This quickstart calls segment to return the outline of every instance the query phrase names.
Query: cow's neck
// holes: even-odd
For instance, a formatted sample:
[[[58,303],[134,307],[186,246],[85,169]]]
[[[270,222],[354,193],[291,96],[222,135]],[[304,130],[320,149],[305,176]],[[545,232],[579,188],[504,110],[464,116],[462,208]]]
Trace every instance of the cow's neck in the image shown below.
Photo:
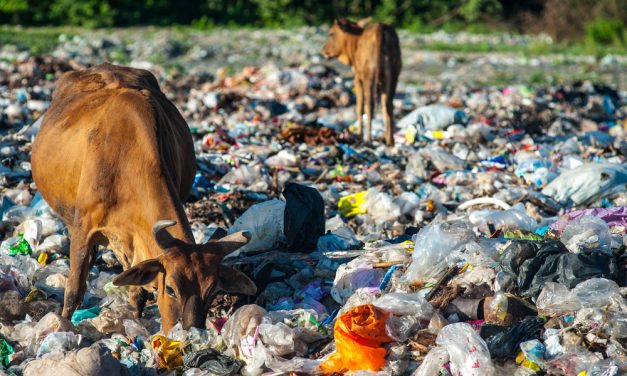
[[[166,184],[162,184],[165,186],[158,188],[142,200],[145,205],[142,215],[142,222],[145,227],[142,231],[137,232],[138,237],[135,241],[141,243],[141,246],[146,249],[147,258],[151,258],[158,257],[162,252],[158,246],[152,235],[152,226],[157,222],[161,220],[172,220],[176,221],[176,225],[167,228],[167,231],[175,238],[194,245],[194,241],[190,226],[179,198],[171,193]]]
[[[354,67],[356,51],[357,49],[357,43],[360,36],[356,35],[349,34],[347,33],[345,37],[345,48],[342,50],[344,51],[338,58],[339,61],[347,65]]]

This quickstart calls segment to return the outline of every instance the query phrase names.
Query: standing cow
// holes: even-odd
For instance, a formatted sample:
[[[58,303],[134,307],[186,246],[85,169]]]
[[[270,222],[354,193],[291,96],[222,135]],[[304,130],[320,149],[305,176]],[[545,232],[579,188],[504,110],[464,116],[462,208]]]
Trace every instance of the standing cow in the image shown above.
[[[69,318],[82,302],[89,269],[95,258],[97,245],[110,245],[125,271],[113,279],[115,285],[130,285],[130,300],[140,317],[146,301],[146,289],[156,289],[163,330],[167,332],[177,321],[182,320],[184,327],[204,327],[210,302],[218,291],[251,294],[257,292],[254,284],[244,273],[220,264],[222,258],[248,242],[248,233],[238,233],[227,236],[222,232],[206,244],[196,245],[182,205],[192,186],[196,164],[192,138],[186,123],[176,108],[162,93],[154,76],[149,71],[104,64],[89,69],[67,73],[59,80],[52,102],[33,145],[32,168],[34,180],[43,197],[68,227],[70,238],[70,272],[65,290],[63,316]]]
[[[385,143],[391,147],[394,143],[393,99],[402,65],[400,47],[397,34],[391,26],[379,23],[374,23],[362,28],[359,24],[343,19],[334,22],[329,32],[328,40],[324,46],[322,52],[325,58],[338,58],[339,61],[352,67],[354,74],[355,90],[357,99],[356,108],[360,136],[368,143],[371,139],[371,123],[377,95],[380,94],[385,128]],[[363,129],[363,121],[364,105],[367,118],[365,136]]]

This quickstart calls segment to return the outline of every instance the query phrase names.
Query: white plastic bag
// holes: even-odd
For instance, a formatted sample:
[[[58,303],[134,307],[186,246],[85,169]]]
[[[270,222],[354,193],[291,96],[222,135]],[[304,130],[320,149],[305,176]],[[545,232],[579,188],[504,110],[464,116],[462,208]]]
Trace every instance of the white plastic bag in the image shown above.
[[[229,230],[229,235],[241,231],[247,231],[251,234],[251,238],[249,242],[226,257],[234,257],[242,253],[265,250],[269,250],[276,244],[285,240],[284,231],[284,214],[286,202],[276,199],[272,199],[252,206],[237,219],[234,224]]]
[[[484,340],[480,337],[470,325],[466,323],[456,323],[445,326],[439,333],[436,339],[436,344],[445,348],[449,354],[451,362],[451,373],[454,375],[467,376],[488,376],[495,375],[495,372],[487,345]]]
[[[433,348],[429,351],[417,370],[414,372],[413,376],[429,376],[438,375],[443,365],[449,361],[449,354],[447,350],[443,347],[438,346]]]

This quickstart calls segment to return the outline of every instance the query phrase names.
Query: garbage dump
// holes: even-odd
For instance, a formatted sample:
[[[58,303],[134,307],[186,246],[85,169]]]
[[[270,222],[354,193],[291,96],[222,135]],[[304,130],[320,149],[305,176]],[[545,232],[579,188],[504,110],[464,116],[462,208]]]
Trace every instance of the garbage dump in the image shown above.
[[[0,48],[0,375],[256,375],[349,373],[360,375],[619,375],[627,373],[627,259],[625,255],[627,220],[627,93],[621,89],[589,81],[547,85],[494,86],[465,84],[464,77],[450,86],[425,87],[401,82],[395,101],[397,126],[394,148],[383,146],[383,120],[373,119],[373,144],[363,144],[355,135],[353,80],[312,58],[291,67],[263,64],[213,76],[181,72],[146,62],[135,44],[131,65],[147,67],[158,77],[162,89],[184,115],[193,135],[198,168],[191,196],[185,206],[196,243],[206,242],[216,233],[250,232],[252,240],[223,262],[251,276],[258,288],[255,296],[220,294],[211,304],[205,328],[184,330],[180,323],[164,334],[155,296],[150,295],[142,317],[135,317],[126,288],[113,285],[112,280],[123,268],[110,249],[99,248],[89,270],[84,301],[69,320],[60,316],[69,270],[69,237],[65,225],[42,198],[31,178],[30,150],[60,74],[98,63],[107,48],[123,49],[121,40],[65,40],[55,54],[36,57],[7,45]]]

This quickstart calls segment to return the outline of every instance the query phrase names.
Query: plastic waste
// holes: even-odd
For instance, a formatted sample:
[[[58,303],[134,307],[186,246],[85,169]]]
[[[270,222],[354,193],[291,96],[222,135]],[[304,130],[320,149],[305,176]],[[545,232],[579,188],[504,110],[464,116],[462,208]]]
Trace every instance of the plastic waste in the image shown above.
[[[567,313],[577,311],[583,308],[596,308],[608,305],[614,300],[623,301],[618,286],[614,281],[601,278],[591,278],[578,284],[571,290],[562,284],[549,282],[542,290],[539,295],[536,304],[539,312],[545,315],[558,315]]]
[[[244,364],[243,362],[225,355],[213,349],[205,349],[200,351],[188,353],[183,357],[183,363],[186,368],[197,368],[209,372],[213,375],[224,376],[229,376],[237,374]]]
[[[96,306],[91,308],[76,310],[73,314],[71,320],[72,324],[77,325],[83,320],[97,317],[100,312],[102,309],[102,307]]]
[[[454,375],[469,376],[492,375],[496,374],[491,359],[487,344],[484,341],[474,330],[468,323],[455,323],[445,326],[438,334],[436,340],[437,345],[442,346],[449,354],[451,365],[451,373]]]
[[[0,364],[5,367],[6,367],[10,364],[9,356],[14,353],[14,351],[13,346],[12,346],[4,339],[0,338]]]
[[[160,366],[166,369],[172,369],[183,365],[183,355],[181,347],[181,342],[171,340],[161,335],[157,335],[152,339],[151,344],[156,356],[158,362]]]
[[[566,226],[560,238],[570,252],[577,254],[583,252],[602,252],[611,256],[611,239],[609,227],[604,221],[593,216],[585,216],[574,220]]]
[[[530,231],[537,227],[537,222],[526,214],[524,205],[520,204],[516,204],[511,209],[502,211],[488,210],[475,211],[469,214],[469,219],[472,224],[478,226],[480,230],[486,233],[490,233],[489,224],[494,225],[494,229],[505,230],[516,230],[520,229]]]
[[[627,182],[627,166],[618,164],[600,163],[589,163],[564,172],[543,189],[542,193],[551,197],[558,201],[564,205],[584,205],[592,203],[597,200],[625,190],[625,185]]]
[[[518,270],[517,281],[518,289],[523,296],[537,296],[545,285],[549,282],[558,282],[571,288],[582,282],[591,278],[604,278],[614,280],[618,275],[618,266],[613,256],[600,252],[574,254],[569,252],[560,241],[545,241],[537,244],[531,243],[525,250],[533,253],[526,253],[516,260]]]
[[[393,221],[400,216],[400,208],[394,202],[391,196],[383,192],[381,192],[376,188],[371,188],[367,191],[366,198],[366,210],[369,216],[374,220],[378,222],[382,222]]]
[[[545,322],[543,319],[536,317],[531,317],[513,325],[512,327],[507,327],[501,332],[485,339],[492,358],[495,359],[515,358],[519,350],[520,344],[531,339],[535,339],[539,337],[540,331],[543,327]]]
[[[47,335],[42,342],[37,352],[37,357],[41,357],[42,355],[54,352],[61,351],[66,351],[74,349],[78,345],[79,341],[79,337],[72,332],[54,332]]]
[[[24,369],[24,376],[48,376],[69,375],[74,376],[83,375],[98,376],[119,375],[123,371],[119,361],[114,357],[109,349],[103,345],[98,343],[86,348],[66,353],[60,352],[49,354],[42,358],[33,360],[27,364]]]
[[[283,194],[286,200],[286,204],[284,214],[284,231],[289,251],[290,250],[299,252],[316,250],[319,237],[325,234],[324,202],[319,192],[314,188],[292,183],[286,185]]]
[[[465,125],[468,121],[467,115],[462,111],[442,105],[429,105],[431,106],[421,107],[414,110],[400,120],[397,125],[399,129],[407,129],[412,126],[416,128],[415,133],[421,132],[425,130],[441,130],[452,124],[460,124]]]
[[[429,351],[422,362],[418,368],[413,374],[412,376],[428,376],[435,375],[439,374],[445,364],[449,362],[449,353],[446,348],[440,346],[436,346]]]
[[[348,218],[352,217],[358,214],[363,214],[367,212],[367,208],[366,204],[367,200],[367,191],[363,191],[357,193],[345,196],[339,199],[338,204],[338,210],[344,216]]]
[[[275,199],[254,205],[247,210],[242,216],[238,218],[229,230],[230,234],[242,231],[247,231],[251,234],[251,238],[248,243],[226,257],[235,257],[242,253],[244,254],[250,252],[265,250],[269,250],[276,244],[284,241],[284,214],[286,203]]]
[[[454,251],[458,250],[468,242],[474,238],[474,234],[465,222],[454,223],[450,224],[436,219],[427,226],[421,229],[416,237],[414,250],[412,256],[412,262],[408,268],[405,276],[406,280],[410,283],[424,282],[438,278],[441,274],[445,272],[449,264],[454,264]]]
[[[369,304],[354,308],[338,318],[334,327],[334,339],[337,351],[328,358],[319,366],[323,373],[340,373],[363,370],[377,371],[381,369],[385,363],[386,350],[381,345],[390,341],[385,330],[385,323],[389,315],[384,311]]]

